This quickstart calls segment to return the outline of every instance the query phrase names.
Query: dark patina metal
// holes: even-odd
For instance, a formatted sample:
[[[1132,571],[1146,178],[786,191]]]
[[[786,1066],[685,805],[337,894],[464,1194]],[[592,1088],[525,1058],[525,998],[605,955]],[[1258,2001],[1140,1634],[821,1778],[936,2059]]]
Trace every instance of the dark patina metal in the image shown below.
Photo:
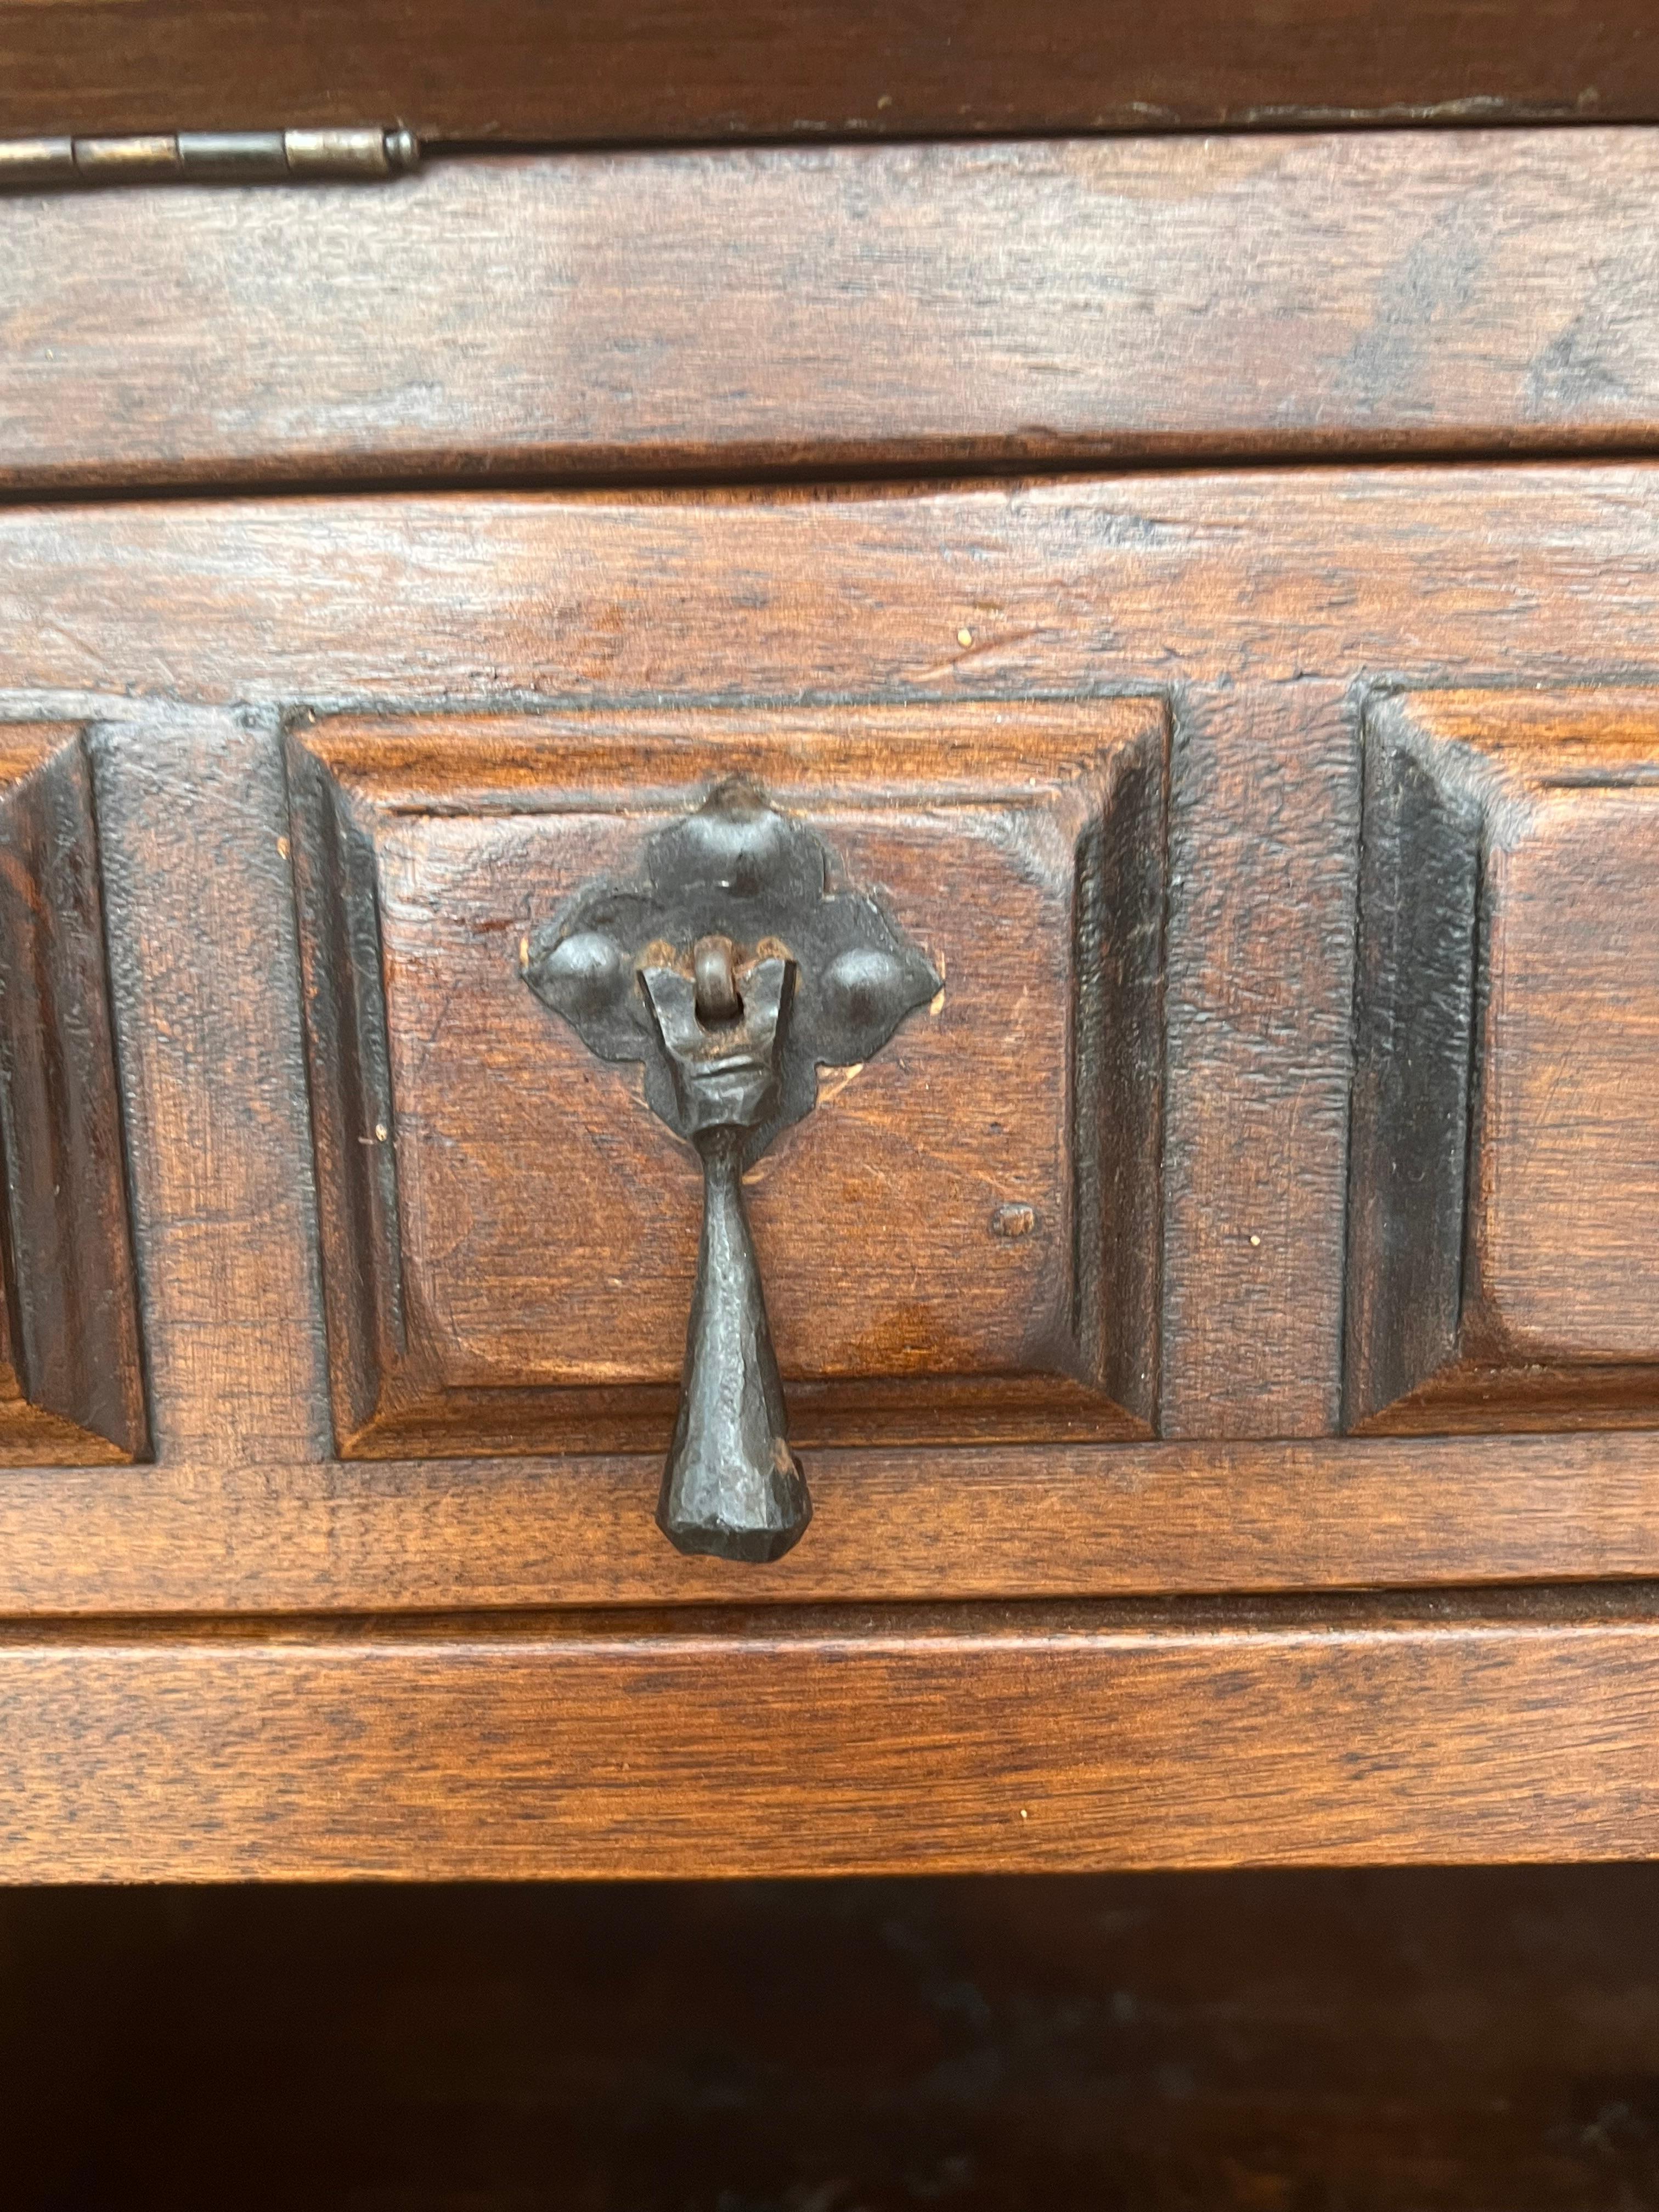
[[[813,1108],[819,1066],[848,1066],[869,1060],[908,1014],[937,994],[941,981],[868,892],[840,885],[830,851],[811,830],[772,806],[753,784],[732,781],[647,842],[641,878],[590,882],[528,940],[526,981],[604,1060],[642,1061],[647,1098],[655,1115],[700,1155],[705,1182],[703,1221],[678,1414],[658,1508],[659,1524],[680,1550],[754,1561],[781,1558],[804,1533],[812,1510],[801,1467],[787,1442],[785,1407],[743,1194],[741,1175],[780,1132]]]

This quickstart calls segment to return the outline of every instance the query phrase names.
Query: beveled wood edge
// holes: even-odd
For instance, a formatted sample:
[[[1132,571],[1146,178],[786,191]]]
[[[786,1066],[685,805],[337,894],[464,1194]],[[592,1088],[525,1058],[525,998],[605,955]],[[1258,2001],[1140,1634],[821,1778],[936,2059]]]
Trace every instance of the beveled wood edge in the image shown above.
[[[0,1105],[7,1190],[0,1224],[5,1244],[8,1408],[0,1425],[0,1465],[127,1463],[149,1458],[149,1435],[120,1087],[112,1018],[98,830],[85,720],[53,718],[0,727],[0,951],[10,974],[2,1019],[6,1070]]]
[[[706,1876],[1644,1857],[1659,1849],[1659,1768],[1651,1733],[1659,1687],[1659,1620],[1649,1592],[1493,1605],[1357,1602],[1279,1610],[994,1608],[642,1620],[262,1626],[246,1631],[14,1630],[0,1637],[0,1880],[168,1880]]]
[[[1659,683],[1619,680],[1602,684],[1580,684],[1548,688],[1471,684],[1431,685],[1378,684],[1366,696],[1363,733],[1412,750],[1439,779],[1481,808],[1501,807],[1505,799],[1522,810],[1539,792],[1558,787],[1547,765],[1552,752],[1565,742],[1601,749],[1595,760],[1607,782],[1650,786],[1659,752]]]
[[[428,1609],[1054,1598],[1452,1586],[1659,1577],[1659,1433],[1012,1447],[812,1453],[808,1464],[818,1509],[809,1535],[783,1562],[757,1568],[680,1557],[653,1526],[659,1458],[310,1462],[226,1468],[191,1461],[153,1467],[0,1471],[0,1617],[419,1611]]]
[[[815,705],[789,700],[581,706],[554,699],[531,710],[517,700],[492,709],[471,702],[414,712],[313,706],[300,696],[283,714],[286,754],[310,756],[344,794],[365,829],[411,812],[470,816],[587,811],[613,805],[622,762],[661,754],[661,772],[630,778],[641,809],[684,805],[687,793],[739,768],[801,801],[863,797],[907,744],[926,753],[927,775],[894,789],[883,811],[997,795],[981,757],[970,752],[959,769],[945,745],[978,746],[994,757],[1009,795],[1027,802],[1042,793],[1078,790],[1103,804],[1137,746],[1161,747],[1166,779],[1173,711],[1170,687],[1151,678],[1137,689],[981,699],[855,700]]]

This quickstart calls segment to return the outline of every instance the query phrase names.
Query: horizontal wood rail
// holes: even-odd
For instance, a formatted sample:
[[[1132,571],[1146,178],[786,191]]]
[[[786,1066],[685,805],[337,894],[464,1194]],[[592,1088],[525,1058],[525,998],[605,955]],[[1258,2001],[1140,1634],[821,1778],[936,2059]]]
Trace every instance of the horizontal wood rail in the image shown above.
[[[1651,1723],[1659,1691],[1659,1619],[1648,1596],[1493,1608],[1354,1603],[1263,1618],[1191,1609],[1142,1615],[1025,1609],[659,1620],[324,1629],[310,1623],[252,1632],[14,1632],[0,1641],[0,1875],[11,1880],[693,1875],[1447,1861],[1650,1856],[1659,1843],[1659,1770]]]
[[[1659,139],[1638,129],[1494,134],[1472,131],[449,160],[369,194],[346,185],[274,191],[215,187],[0,198],[0,489],[20,494],[148,487],[921,471],[1136,462],[1631,450],[1659,441],[1659,305],[1650,247]]]
[[[0,1470],[0,1613],[22,1616],[622,1605],[1089,1597],[1659,1577],[1659,1433],[1595,1435],[813,1453],[808,1463],[818,1510],[809,1534],[787,1559],[749,1574],[672,1552],[653,1522],[661,1459],[494,1459]]]

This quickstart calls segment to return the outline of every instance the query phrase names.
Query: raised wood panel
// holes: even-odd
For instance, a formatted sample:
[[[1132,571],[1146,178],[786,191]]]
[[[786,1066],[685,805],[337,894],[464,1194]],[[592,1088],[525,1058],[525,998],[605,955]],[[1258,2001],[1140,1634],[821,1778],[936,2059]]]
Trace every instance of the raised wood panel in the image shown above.
[[[8,196],[0,204],[0,484],[15,490],[240,483],[854,471],[1305,455],[1470,453],[1650,446],[1659,426],[1659,309],[1650,240],[1659,147],[1645,131],[1600,130],[882,148],[454,161],[389,186]],[[99,9],[102,37],[138,11]]]
[[[0,1597],[16,1620],[0,1636],[0,1869],[20,1877],[646,1875],[1651,1854],[1659,1813],[1652,1723],[1659,1661],[1649,1590],[1458,1596],[1455,1583],[1655,1573],[1659,1540],[1656,1434],[1339,1439],[1335,1425],[1357,910],[1364,1035],[1380,841],[1361,836],[1360,777],[1390,714],[1451,717],[1412,738],[1431,764],[1457,757],[1494,851],[1515,821],[1617,800],[1624,839],[1648,803],[1632,737],[1564,737],[1573,689],[1608,677],[1659,690],[1659,523],[1651,470],[1636,466],[1136,478],[923,494],[100,503],[0,511],[0,673],[15,711],[71,729],[96,719],[96,789],[161,1462],[155,1468],[23,1468],[0,1487]],[[677,1558],[649,1524],[652,1456],[332,1459],[314,1218],[334,1219],[306,1130],[305,1027],[331,975],[442,1012],[412,956],[445,942],[416,896],[445,839],[508,834],[466,778],[480,729],[579,744],[675,724],[775,733],[845,734],[860,721],[956,732],[1029,715],[1050,730],[1118,719],[1170,766],[1162,1329],[1155,1443],[1144,1437],[821,1449],[817,1518],[790,1561],[754,1580]],[[303,971],[300,939],[321,944],[307,805],[291,816],[281,770],[284,714],[290,768],[310,762],[335,823],[394,854],[395,929]],[[1523,901],[1499,874],[1516,956],[1554,957],[1562,865]],[[1096,1609],[1091,1592],[1232,1592],[1209,1604]],[[1340,1586],[1385,1579],[1440,1584],[1437,1595],[1361,1603]],[[1639,842],[1622,882],[1626,941],[1643,947]],[[1577,744],[1612,789],[1537,773]],[[973,1613],[884,1613],[878,1599],[981,1599]],[[351,872],[336,874],[342,914],[365,911]],[[1521,1281],[1528,1237],[1491,1244]],[[1601,1110],[1625,1109],[1614,1054]],[[1454,681],[1481,698],[1423,702]]]
[[[620,1876],[900,1871],[1033,1871],[1145,1865],[1376,1863],[1651,1856],[1659,1831],[1659,1764],[1652,1740],[1659,1639],[1647,1592],[1464,1607],[1326,1601],[1316,1612],[1045,1613],[1040,1608],[759,1617],[734,1608],[674,1625],[617,1613],[553,1622],[125,1633],[14,1630],[0,1642],[0,1869],[11,1880]]]
[[[441,138],[570,143],[804,134],[1133,130],[1313,120],[1659,115],[1659,60],[1650,18],[1638,0],[1605,0],[1592,11],[1563,0],[1497,8],[1473,0],[1179,0],[1152,15],[1131,0],[1060,0],[1039,11],[1017,0],[917,0],[898,11],[856,0],[695,0],[671,8],[503,0],[317,0],[288,9],[139,0],[112,9],[91,0],[10,0],[0,13],[0,129],[11,133],[269,126],[402,119]]]
[[[1161,1428],[1171,1436],[1320,1434],[1337,1420],[1358,752],[1355,672],[1385,669],[1419,684],[1455,677],[1561,687],[1600,668],[1656,664],[1651,503],[1645,470],[1173,477],[939,495],[653,500],[427,500],[13,510],[0,520],[6,676],[28,690],[88,691],[118,666],[140,696],[106,708],[136,727],[151,693],[275,702],[299,696],[488,708],[506,688],[611,713],[662,700],[860,699],[919,706],[1145,686],[1154,672],[1177,670],[1172,744],[1175,857],[1170,884],[1168,1129]],[[146,798],[204,867],[215,847],[192,820],[192,777],[170,763]],[[285,826],[247,805],[217,835],[269,860]],[[208,1376],[180,1370],[179,1406],[205,1438],[223,1411]],[[303,1272],[266,1255],[273,1311],[311,1320]],[[1421,622],[1424,577],[1440,577],[1431,633]],[[302,1213],[304,1174],[274,1169]]]
[[[4,1207],[0,1221],[5,1296],[0,1312],[0,1465],[115,1462],[144,1455],[148,1432],[118,1093],[105,962],[104,924],[90,776],[82,734],[72,726],[0,724],[0,1161],[3,1161]]]
[[[604,1064],[525,988],[528,936],[594,876],[629,877],[648,836],[728,775],[745,775],[826,839],[842,880],[876,888],[945,981],[939,999],[865,1067],[820,1071],[818,1104],[748,1172],[750,1211],[795,1441],[805,1444],[1146,1434],[1157,1402],[1165,707],[1152,699],[974,707],[418,722],[302,722],[289,750],[338,1439],[348,1454],[663,1449],[672,1429],[698,1236],[701,1184],[694,1158],[647,1111],[638,1067]]]
[[[1659,969],[1659,915],[1652,893],[1659,848],[1659,695],[1601,693],[1431,695],[1378,708],[1370,716],[1354,1127],[1349,1414],[1351,1423],[1395,1428],[1650,1425],[1659,1420],[1659,1305],[1647,1256],[1659,1231],[1659,1041],[1652,988]]]

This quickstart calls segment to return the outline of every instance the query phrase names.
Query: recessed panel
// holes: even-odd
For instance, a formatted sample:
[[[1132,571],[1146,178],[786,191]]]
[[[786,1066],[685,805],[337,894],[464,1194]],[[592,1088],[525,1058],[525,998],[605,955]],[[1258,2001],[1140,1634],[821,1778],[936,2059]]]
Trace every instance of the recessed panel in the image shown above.
[[[1138,701],[933,711],[883,709],[388,725],[336,721],[297,730],[290,753],[323,1186],[337,1424],[349,1451],[655,1449],[672,1422],[697,1246],[702,1184],[696,1157],[649,1112],[637,1064],[602,1062],[525,984],[527,939],[586,881],[637,870],[647,842],[736,773],[811,824],[844,881],[870,887],[944,980],[942,992],[864,1066],[819,1068],[817,1102],[749,1170],[747,1196],[794,1434],[805,1442],[1145,1433],[1154,1406],[1164,711]]]

